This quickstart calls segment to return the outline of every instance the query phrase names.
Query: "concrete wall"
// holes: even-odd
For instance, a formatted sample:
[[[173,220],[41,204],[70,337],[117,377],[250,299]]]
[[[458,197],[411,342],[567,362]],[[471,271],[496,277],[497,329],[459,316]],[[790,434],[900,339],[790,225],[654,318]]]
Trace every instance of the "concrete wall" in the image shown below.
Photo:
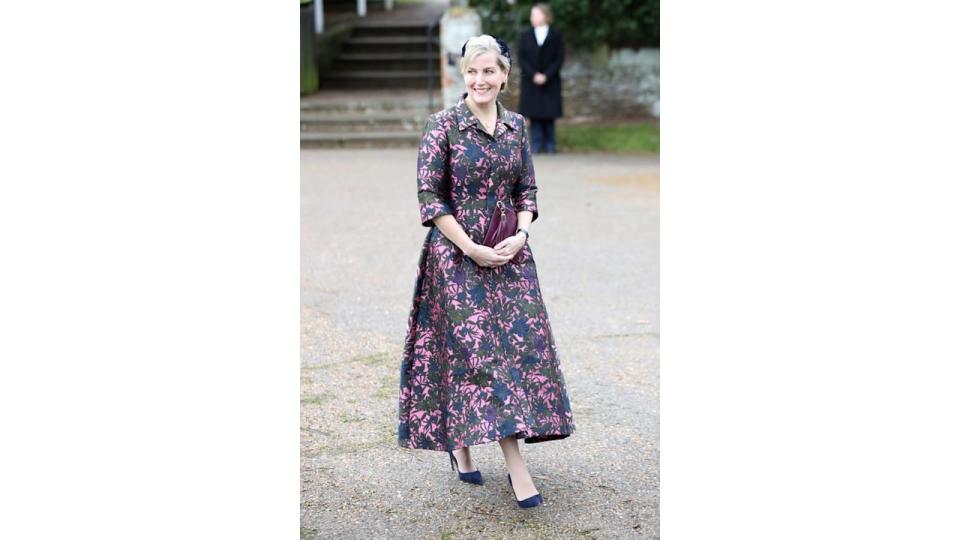
[[[561,74],[563,81],[564,119],[583,118],[610,120],[629,117],[659,117],[659,48],[609,50],[602,48],[592,53],[572,51],[568,48]],[[512,110],[516,110],[520,92],[519,66],[513,66],[508,94],[501,94],[503,103]]]
[[[329,72],[336,57],[339,53],[343,42],[350,37],[354,26],[353,21],[334,24],[325,28],[324,32],[316,35],[315,50],[318,73],[322,79],[324,73]]]

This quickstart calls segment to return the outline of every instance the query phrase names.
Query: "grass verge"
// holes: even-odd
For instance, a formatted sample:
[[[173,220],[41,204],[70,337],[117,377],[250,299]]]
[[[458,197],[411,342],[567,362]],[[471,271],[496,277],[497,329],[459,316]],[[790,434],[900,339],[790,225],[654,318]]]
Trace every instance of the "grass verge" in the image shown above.
[[[659,153],[659,123],[646,122],[596,124],[556,125],[556,135],[558,150],[562,152],[607,152],[630,153]]]

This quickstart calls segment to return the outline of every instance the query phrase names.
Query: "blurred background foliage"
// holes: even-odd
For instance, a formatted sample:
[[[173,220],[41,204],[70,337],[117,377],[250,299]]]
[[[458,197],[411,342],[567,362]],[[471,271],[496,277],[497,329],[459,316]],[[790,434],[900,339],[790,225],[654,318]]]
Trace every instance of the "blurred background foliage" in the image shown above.
[[[551,25],[563,31],[566,47],[591,51],[602,47],[619,48],[659,47],[659,0],[553,0],[548,3],[553,12],[554,21]],[[512,4],[506,0],[471,0],[470,5],[477,10],[482,19],[484,33],[489,33],[515,44],[520,33],[530,27],[529,20],[530,7],[538,2],[531,0],[516,0]]]

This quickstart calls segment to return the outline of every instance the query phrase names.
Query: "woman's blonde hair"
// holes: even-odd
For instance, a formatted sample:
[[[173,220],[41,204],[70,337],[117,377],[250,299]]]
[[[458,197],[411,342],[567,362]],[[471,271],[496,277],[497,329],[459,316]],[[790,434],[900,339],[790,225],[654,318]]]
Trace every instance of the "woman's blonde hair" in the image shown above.
[[[499,44],[493,36],[485,34],[470,38],[466,43],[463,56],[460,60],[459,67],[461,74],[464,74],[470,63],[479,55],[489,52],[495,52],[497,55],[497,62],[502,71],[509,75],[511,64],[510,58],[504,55]],[[501,84],[500,91],[505,91],[507,88],[508,79]]]

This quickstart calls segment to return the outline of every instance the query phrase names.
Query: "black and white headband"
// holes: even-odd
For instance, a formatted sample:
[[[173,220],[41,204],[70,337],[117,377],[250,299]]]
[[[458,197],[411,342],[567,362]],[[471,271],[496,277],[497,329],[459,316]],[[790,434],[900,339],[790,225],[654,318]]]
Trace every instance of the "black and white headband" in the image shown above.
[[[500,51],[502,55],[512,62],[511,53],[510,49],[507,43],[501,39],[494,36],[490,36],[493,37],[500,47]],[[465,52],[466,46],[469,41],[469,39],[463,44],[461,52],[461,57],[465,56]]]

